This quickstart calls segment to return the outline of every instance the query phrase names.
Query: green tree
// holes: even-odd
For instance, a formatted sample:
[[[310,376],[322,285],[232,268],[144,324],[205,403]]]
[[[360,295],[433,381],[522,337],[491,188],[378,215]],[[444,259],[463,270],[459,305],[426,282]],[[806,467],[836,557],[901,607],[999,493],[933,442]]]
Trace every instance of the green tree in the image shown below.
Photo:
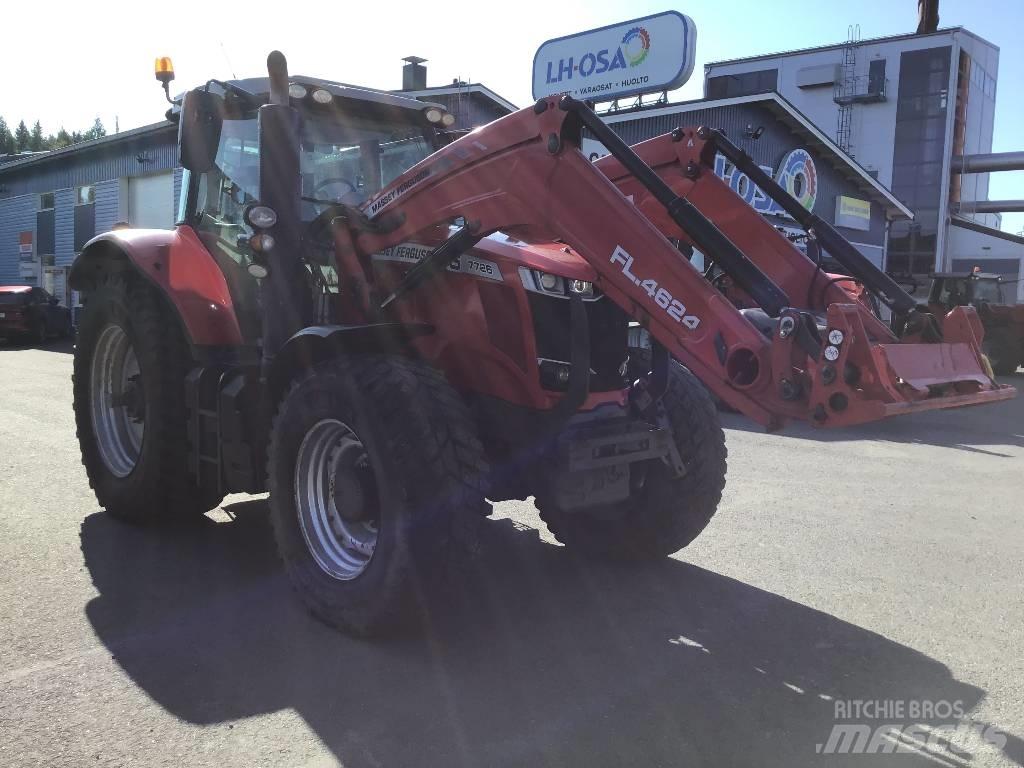
[[[97,139],[106,136],[106,130],[100,118],[98,116],[94,122],[93,126],[88,130],[87,130],[83,136],[85,140]]]
[[[45,142],[40,121],[36,120],[30,134],[29,145],[29,150],[37,152],[45,149],[44,141]]]
[[[16,129],[15,134],[16,152],[22,152],[27,150],[31,139],[31,135],[23,119],[21,120]]]
[[[0,154],[12,154],[15,150],[15,140],[4,118],[0,115]]]
[[[58,149],[72,145],[72,137],[63,126],[62,126],[54,137],[52,137],[51,149]]]

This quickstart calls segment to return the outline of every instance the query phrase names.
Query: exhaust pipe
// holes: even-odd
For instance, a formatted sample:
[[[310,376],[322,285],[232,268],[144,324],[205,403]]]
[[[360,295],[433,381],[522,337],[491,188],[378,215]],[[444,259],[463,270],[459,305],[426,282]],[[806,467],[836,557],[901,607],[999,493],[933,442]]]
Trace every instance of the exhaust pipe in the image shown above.
[[[267,377],[272,360],[291,336],[309,324],[312,317],[312,298],[308,290],[301,258],[301,239],[300,198],[301,194],[300,151],[301,118],[299,112],[290,105],[288,93],[288,71],[286,59],[280,51],[272,51],[268,57],[267,66],[270,83],[270,102],[258,109],[258,137],[260,154],[260,203],[274,210],[277,216],[276,223],[268,231],[273,237],[273,245],[266,255],[268,274],[263,282],[262,299],[262,325],[263,333],[262,376]]]

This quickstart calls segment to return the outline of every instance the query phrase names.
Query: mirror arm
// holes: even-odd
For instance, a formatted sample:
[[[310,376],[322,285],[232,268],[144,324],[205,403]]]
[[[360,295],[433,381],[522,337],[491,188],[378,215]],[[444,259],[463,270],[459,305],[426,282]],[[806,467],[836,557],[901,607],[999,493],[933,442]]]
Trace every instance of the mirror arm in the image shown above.
[[[242,88],[232,83],[223,81],[216,79],[209,79],[203,88],[208,92],[211,84],[215,84],[221,87],[227,93],[231,93],[258,107],[266,103],[265,99]]]

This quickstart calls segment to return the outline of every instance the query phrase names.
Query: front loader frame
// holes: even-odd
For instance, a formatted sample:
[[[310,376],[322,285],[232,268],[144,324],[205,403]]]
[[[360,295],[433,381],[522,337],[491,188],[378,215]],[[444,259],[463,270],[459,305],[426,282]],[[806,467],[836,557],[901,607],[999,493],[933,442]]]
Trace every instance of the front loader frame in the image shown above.
[[[942,344],[922,335],[901,341],[863,307],[853,305],[838,286],[828,296],[846,299],[829,303],[824,330],[810,312],[793,307],[797,302],[694,203],[671,188],[580,101],[548,98],[465,136],[407,171],[362,208],[370,219],[390,222],[382,231],[350,230],[339,236],[339,260],[364,257],[409,239],[438,245],[448,237],[447,224],[460,218],[468,223],[476,235],[503,230],[527,242],[564,241],[597,271],[597,286],[723,399],[772,429],[793,418],[825,425],[842,425],[874,420],[893,413],[1012,398],[1015,390],[995,384],[983,371],[975,316],[953,313],[942,322]],[[727,270],[768,315],[778,320],[775,330],[767,337],[712,287],[666,238],[651,213],[654,207],[685,235]],[[592,131],[656,205],[630,205],[616,185],[578,151],[583,127]],[[849,259],[897,311],[919,314],[906,294],[853,258]],[[402,301],[393,299],[388,306],[401,317]],[[826,343],[835,330],[843,337],[840,343]],[[822,226],[826,239],[841,236]],[[743,205],[736,195],[722,204]],[[930,316],[921,316],[918,326],[927,326]],[[368,315],[380,311],[380,307],[367,306]]]

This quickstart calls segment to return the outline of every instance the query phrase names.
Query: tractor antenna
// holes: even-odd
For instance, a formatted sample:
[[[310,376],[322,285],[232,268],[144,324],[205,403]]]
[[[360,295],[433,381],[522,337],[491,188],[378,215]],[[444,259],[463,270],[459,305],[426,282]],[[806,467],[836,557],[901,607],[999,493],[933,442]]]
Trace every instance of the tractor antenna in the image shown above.
[[[232,79],[238,79],[234,69],[223,42],[219,40],[218,43],[221,49],[223,55],[227,64],[229,71],[231,71]]]

